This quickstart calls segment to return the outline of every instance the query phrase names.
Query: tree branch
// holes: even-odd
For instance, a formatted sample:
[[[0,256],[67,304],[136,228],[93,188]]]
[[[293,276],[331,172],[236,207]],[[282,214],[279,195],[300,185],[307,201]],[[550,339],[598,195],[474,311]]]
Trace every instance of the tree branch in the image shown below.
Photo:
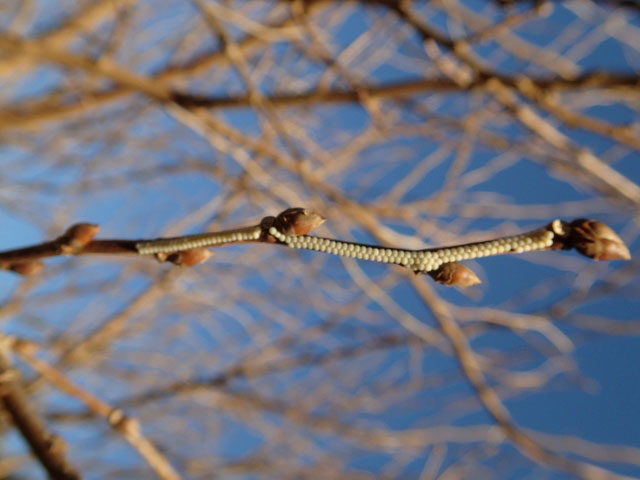
[[[18,371],[12,368],[8,357],[7,346],[3,344],[0,347],[0,398],[5,409],[16,427],[27,442],[33,454],[43,466],[52,480],[77,480],[81,478],[80,474],[69,464],[65,456],[65,444],[61,438],[49,432],[45,425],[36,412],[30,405],[29,400],[18,380],[19,375]]]
[[[205,249],[227,245],[258,242],[285,245],[291,248],[302,249],[388,264],[402,265],[418,273],[427,273],[436,281],[445,285],[465,287],[480,283],[473,271],[457,262],[503,254],[516,254],[539,250],[562,250],[575,249],[580,253],[595,260],[627,260],[631,258],[628,248],[614,231],[600,222],[579,218],[570,223],[555,220],[544,227],[523,234],[452,246],[415,250],[364,244],[306,235],[325,221],[323,216],[302,208],[289,208],[275,217],[265,216],[258,225],[219,232],[146,240],[92,240],[98,229],[96,225],[84,223],[74,225],[56,240],[25,248],[0,252],[0,267],[24,274],[36,273],[39,269],[34,266],[39,258],[62,255],[121,254],[153,255],[158,261],[168,261],[181,266],[192,266],[206,261],[212,255]]]

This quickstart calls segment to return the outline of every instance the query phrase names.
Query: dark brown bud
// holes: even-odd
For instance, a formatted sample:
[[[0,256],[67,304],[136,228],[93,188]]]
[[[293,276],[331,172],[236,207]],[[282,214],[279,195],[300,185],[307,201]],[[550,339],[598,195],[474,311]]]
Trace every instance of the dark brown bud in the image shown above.
[[[301,208],[297,207],[295,208],[290,208],[279,214],[275,220],[274,225],[280,232],[286,235],[305,235],[322,224],[326,219],[322,216],[314,212]]]
[[[17,262],[10,265],[8,269],[16,273],[21,275],[26,276],[34,275],[38,273],[44,268],[44,264],[42,262],[35,260],[30,260],[28,261]]]
[[[443,263],[438,269],[427,273],[437,282],[449,286],[454,286],[464,288],[482,283],[477,276],[469,267],[457,262]]]
[[[623,260],[628,260],[632,257],[627,247],[618,235],[609,227],[603,223],[597,221],[585,219],[577,219],[570,223],[571,230],[567,240],[568,247],[574,248],[580,253],[594,260],[600,261]]]
[[[166,257],[166,261],[170,261],[176,265],[187,267],[193,266],[204,262],[213,256],[213,252],[205,248],[195,248],[170,254]]]
[[[68,228],[62,236],[58,238],[58,242],[63,253],[67,254],[71,254],[76,252],[93,240],[99,229],[98,225],[87,223],[78,223]]]

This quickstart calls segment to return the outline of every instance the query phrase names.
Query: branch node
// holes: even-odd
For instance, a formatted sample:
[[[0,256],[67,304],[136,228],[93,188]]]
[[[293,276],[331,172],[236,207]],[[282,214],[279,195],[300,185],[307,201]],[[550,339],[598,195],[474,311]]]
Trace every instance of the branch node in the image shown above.
[[[276,243],[279,241],[269,233],[269,229],[274,225],[276,218],[272,216],[265,216],[260,223],[261,233],[259,239],[260,241],[268,243]]]
[[[66,454],[67,449],[67,445],[63,438],[58,435],[54,434],[50,434],[46,441],[46,447],[51,454],[57,455],[61,455]]]
[[[124,413],[121,409],[117,408],[113,408],[107,417],[108,424],[112,426],[112,427],[117,428],[126,417]]]

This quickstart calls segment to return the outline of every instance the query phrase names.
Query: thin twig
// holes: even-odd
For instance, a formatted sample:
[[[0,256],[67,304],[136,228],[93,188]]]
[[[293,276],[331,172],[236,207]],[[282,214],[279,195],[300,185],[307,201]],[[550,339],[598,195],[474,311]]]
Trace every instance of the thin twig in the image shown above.
[[[77,398],[84,403],[91,412],[105,419],[113,430],[119,433],[140,455],[149,465],[160,479],[167,480],[179,480],[181,477],[173,467],[166,457],[157,449],[153,443],[142,434],[141,427],[136,419],[125,415],[122,410],[113,407],[95,395],[79,387],[57,369],[45,362],[35,357],[32,346],[18,341],[13,343],[12,347],[25,361],[30,366],[52,384],[62,391]]]

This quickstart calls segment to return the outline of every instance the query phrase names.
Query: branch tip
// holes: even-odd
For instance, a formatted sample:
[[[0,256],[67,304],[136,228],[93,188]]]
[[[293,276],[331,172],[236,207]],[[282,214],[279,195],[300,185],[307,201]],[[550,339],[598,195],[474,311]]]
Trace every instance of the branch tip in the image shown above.
[[[579,253],[597,261],[630,260],[631,256],[628,248],[622,240],[610,227],[603,223],[598,221],[586,219],[576,219],[569,224],[570,229],[566,237],[566,243],[565,248],[575,248]]]

